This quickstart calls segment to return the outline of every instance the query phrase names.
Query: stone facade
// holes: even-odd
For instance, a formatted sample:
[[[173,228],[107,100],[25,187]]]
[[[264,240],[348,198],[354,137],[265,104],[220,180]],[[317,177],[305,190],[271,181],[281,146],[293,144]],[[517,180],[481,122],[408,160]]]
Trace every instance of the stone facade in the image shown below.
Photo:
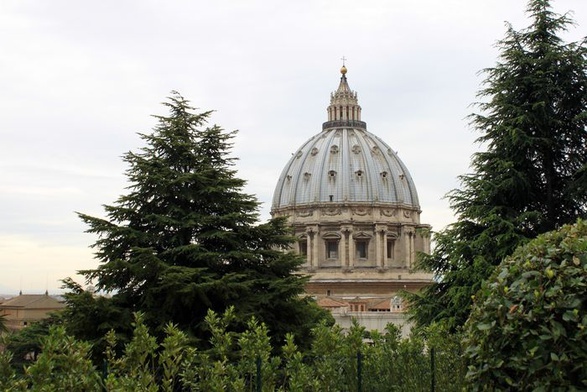
[[[20,295],[0,303],[0,315],[5,316],[6,326],[9,330],[19,330],[33,323],[46,318],[52,313],[62,310],[65,306],[64,302],[46,294],[37,295],[31,294],[20,294]]]

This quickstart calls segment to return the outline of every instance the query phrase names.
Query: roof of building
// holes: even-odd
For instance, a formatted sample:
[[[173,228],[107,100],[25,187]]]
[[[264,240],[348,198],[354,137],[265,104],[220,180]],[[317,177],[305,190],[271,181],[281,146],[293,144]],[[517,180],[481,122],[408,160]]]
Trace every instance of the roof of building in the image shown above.
[[[385,310],[389,311],[391,307],[391,299],[387,298],[382,300],[381,299],[373,301],[368,306],[369,310]]]
[[[358,297],[346,299],[340,298],[326,297],[322,297],[317,300],[317,304],[322,308],[333,309],[347,307],[351,304],[366,304],[368,311],[390,311],[391,307],[391,303],[393,299],[388,297],[384,298],[368,298]]]
[[[283,170],[274,192],[272,208],[276,209],[291,206],[333,202],[370,202],[388,203],[419,209],[419,202],[415,185],[407,168],[400,159],[395,151],[380,138],[367,131],[366,124],[361,119],[361,108],[358,104],[357,95],[348,85],[344,67],[338,90],[331,95],[331,102],[328,108],[328,121],[323,124],[323,130],[306,141],[293,155]]]
[[[7,300],[0,304],[0,308],[14,308],[37,309],[57,309],[65,307],[65,304],[61,302],[55,298],[46,294],[39,294],[41,295],[33,294],[22,294],[18,296]]]
[[[319,299],[318,299],[317,303],[320,307],[325,308],[338,308],[348,306],[348,303],[346,302],[335,300],[329,297],[323,297]]]

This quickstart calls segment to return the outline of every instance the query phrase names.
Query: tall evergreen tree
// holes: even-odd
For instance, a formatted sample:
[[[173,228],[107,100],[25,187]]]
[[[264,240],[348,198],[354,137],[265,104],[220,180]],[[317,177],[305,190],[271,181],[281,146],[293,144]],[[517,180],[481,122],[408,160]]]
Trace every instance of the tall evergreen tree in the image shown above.
[[[8,332],[8,328],[6,325],[6,315],[2,314],[0,314],[0,335],[3,333]]]
[[[283,219],[273,219],[263,224],[258,223],[258,203],[253,196],[243,193],[244,180],[237,177],[233,167],[235,159],[229,156],[235,132],[225,132],[219,126],[204,127],[211,112],[195,113],[187,100],[177,93],[173,94],[165,104],[170,110],[169,116],[155,116],[159,122],[151,134],[139,134],[146,144],[138,153],[127,152],[123,160],[128,163],[128,194],[121,196],[114,205],[105,205],[106,218],[78,214],[89,227],[88,232],[99,235],[94,247],[100,264],[96,269],[80,271],[99,290],[112,293],[112,299],[98,303],[70,280],[64,281],[71,290],[67,297],[69,308],[66,314],[70,328],[79,335],[99,337],[105,332],[97,330],[103,326],[124,328],[119,321],[129,319],[130,312],[142,311],[150,325],[161,331],[169,321],[200,338],[202,334],[201,327],[208,309],[222,312],[232,304],[243,323],[252,315],[265,322],[279,340],[289,331],[304,337],[322,314],[312,302],[301,297],[306,279],[294,273],[303,260],[287,250],[292,240]],[[86,331],[93,322],[97,331]]]
[[[498,42],[500,57],[495,67],[484,70],[486,78],[478,96],[484,101],[476,105],[480,112],[471,115],[471,125],[482,134],[477,140],[486,150],[472,156],[472,173],[460,176],[461,188],[449,192],[448,198],[458,220],[436,236],[436,246],[433,253],[422,258],[421,266],[436,273],[438,280],[418,295],[410,296],[412,316],[419,325],[443,320],[453,327],[463,324],[469,314],[473,296],[496,266],[517,247],[538,235],[585,216],[587,208],[586,176],[587,158],[587,62],[585,42],[565,43],[558,35],[573,23],[568,16],[552,13],[549,0],[530,0],[526,11],[533,23],[527,28],[518,32],[509,25],[504,39]]]

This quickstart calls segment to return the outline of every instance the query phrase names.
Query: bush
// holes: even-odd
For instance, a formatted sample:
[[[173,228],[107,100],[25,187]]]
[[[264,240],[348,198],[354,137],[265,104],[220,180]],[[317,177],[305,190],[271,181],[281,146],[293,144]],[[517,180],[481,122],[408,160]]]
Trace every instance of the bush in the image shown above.
[[[460,335],[449,335],[446,328],[432,326],[421,330],[419,335],[401,340],[399,329],[391,324],[384,333],[367,331],[355,321],[349,330],[323,323],[313,329],[312,345],[310,351],[301,351],[291,333],[286,336],[280,355],[275,355],[267,326],[254,318],[249,319],[245,331],[235,332],[232,327],[236,317],[233,307],[220,315],[210,310],[205,320],[210,334],[210,349],[198,350],[191,346],[189,336],[172,324],[167,324],[164,340],[160,342],[149,332],[142,313],[136,313],[132,338],[117,355],[119,343],[113,330],[104,339],[107,344],[104,363],[99,369],[93,366],[89,357],[90,344],[68,335],[62,326],[51,327],[47,338],[43,340],[42,351],[37,360],[26,366],[22,375],[15,372],[12,354],[7,350],[0,353],[0,390],[9,392],[36,391],[137,391],[162,392],[185,391],[251,392],[256,390],[290,392],[350,392],[360,390],[374,392],[407,392],[428,390],[434,383],[436,390],[448,392],[463,390],[463,366]],[[433,362],[432,348],[435,354]]]
[[[566,390],[587,390],[587,338],[585,328],[587,324],[587,222],[579,221],[574,225],[563,226],[560,230],[544,234],[517,250],[503,262],[477,295],[475,307],[467,323],[467,356],[470,362],[467,377],[472,390]]]

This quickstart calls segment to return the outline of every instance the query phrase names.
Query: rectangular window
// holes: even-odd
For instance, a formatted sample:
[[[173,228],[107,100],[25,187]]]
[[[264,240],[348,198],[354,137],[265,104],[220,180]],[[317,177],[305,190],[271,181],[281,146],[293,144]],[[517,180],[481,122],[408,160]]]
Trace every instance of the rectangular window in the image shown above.
[[[358,259],[367,259],[368,253],[368,241],[364,240],[360,240],[356,241],[356,254]]]
[[[338,259],[338,240],[327,240],[326,243],[326,248],[327,258],[330,259]]]
[[[387,243],[387,247],[386,251],[387,255],[387,259],[393,259],[394,249],[394,241],[390,240],[388,240]]]
[[[307,256],[307,241],[303,240],[298,242],[299,250],[299,254],[304,255],[302,256]]]

